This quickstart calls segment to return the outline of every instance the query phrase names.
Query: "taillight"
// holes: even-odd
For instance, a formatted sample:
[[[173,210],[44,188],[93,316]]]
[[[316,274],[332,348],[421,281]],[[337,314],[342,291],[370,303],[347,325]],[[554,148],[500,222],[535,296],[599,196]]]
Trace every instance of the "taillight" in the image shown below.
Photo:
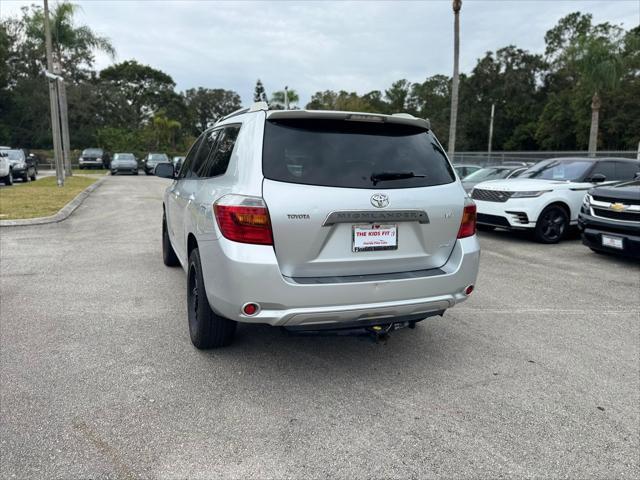
[[[215,216],[222,235],[230,240],[242,243],[266,245],[273,245],[273,239],[269,214],[262,198],[237,195],[226,195],[214,203],[213,207]]]
[[[476,221],[477,215],[476,206],[473,202],[464,206],[462,219],[457,238],[459,239],[467,237],[472,236],[476,233]]]

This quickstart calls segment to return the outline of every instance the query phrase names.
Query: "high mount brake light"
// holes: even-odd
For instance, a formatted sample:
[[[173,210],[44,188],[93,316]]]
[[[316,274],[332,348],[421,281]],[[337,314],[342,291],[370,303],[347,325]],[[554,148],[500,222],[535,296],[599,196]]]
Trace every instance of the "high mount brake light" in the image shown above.
[[[473,236],[476,232],[476,224],[477,214],[476,205],[472,203],[465,205],[462,218],[461,223],[457,237],[459,239],[468,237]]]
[[[273,245],[273,239],[269,214],[265,204],[261,198],[236,195],[225,195],[213,205],[214,214],[221,232],[225,238],[241,243],[265,245]]]

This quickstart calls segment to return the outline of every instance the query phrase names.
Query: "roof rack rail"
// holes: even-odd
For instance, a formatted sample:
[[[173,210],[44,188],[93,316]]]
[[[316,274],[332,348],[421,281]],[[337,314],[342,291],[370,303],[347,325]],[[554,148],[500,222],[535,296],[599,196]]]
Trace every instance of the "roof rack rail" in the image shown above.
[[[215,122],[216,124],[225,120],[232,117],[246,113],[250,110],[248,107],[246,107],[237,110],[221,118]]]
[[[221,118],[215,122],[215,125],[219,123],[235,116],[250,112],[252,112],[264,110],[268,110],[268,104],[265,102],[254,102],[251,107],[245,107],[237,110]]]
[[[249,109],[250,112],[253,112],[263,110],[268,110],[269,108],[268,103],[266,102],[261,101],[259,102],[255,102]]]

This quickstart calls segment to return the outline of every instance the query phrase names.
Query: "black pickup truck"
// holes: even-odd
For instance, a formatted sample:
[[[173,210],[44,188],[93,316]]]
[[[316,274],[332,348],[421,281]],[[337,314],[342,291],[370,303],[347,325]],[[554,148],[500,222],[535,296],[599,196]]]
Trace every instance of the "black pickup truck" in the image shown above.
[[[602,252],[615,253],[640,259],[640,180],[636,177],[634,181],[592,188],[585,197],[578,219],[578,226],[581,232],[583,243],[596,252]]]

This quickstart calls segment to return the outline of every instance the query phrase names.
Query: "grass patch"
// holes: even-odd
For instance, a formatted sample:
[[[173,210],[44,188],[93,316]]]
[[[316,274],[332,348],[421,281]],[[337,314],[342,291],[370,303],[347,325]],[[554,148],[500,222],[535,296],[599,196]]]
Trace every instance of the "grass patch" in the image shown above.
[[[72,170],[72,174],[75,175],[106,175],[109,171],[110,170],[96,169],[83,169],[75,168],[73,169]]]
[[[19,219],[43,217],[55,214],[77,195],[90,185],[96,182],[97,178],[74,176],[66,179],[64,187],[57,187],[56,177],[46,177],[24,185],[16,185],[0,189],[0,220]]]

